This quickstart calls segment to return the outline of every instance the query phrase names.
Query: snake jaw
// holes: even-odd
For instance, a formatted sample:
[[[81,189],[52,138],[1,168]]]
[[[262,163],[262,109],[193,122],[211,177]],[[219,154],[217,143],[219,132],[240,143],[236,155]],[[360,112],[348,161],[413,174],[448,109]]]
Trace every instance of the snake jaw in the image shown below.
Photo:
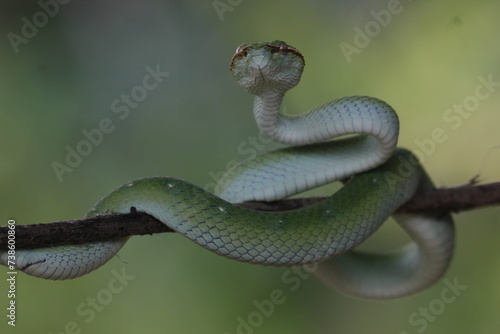
[[[22,270],[20,271],[26,272],[34,265],[40,264],[46,262],[46,259],[41,259],[36,261],[27,263],[19,269]]]

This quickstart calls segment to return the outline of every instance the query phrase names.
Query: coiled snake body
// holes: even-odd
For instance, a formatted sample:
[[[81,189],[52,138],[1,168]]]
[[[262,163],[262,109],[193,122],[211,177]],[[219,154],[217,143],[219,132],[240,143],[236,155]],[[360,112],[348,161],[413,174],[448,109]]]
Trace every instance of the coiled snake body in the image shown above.
[[[278,142],[296,145],[268,153],[234,167],[220,182],[219,193],[215,195],[187,182],[169,177],[150,177],[133,181],[118,188],[105,197],[90,210],[88,217],[107,212],[127,213],[132,206],[155,217],[176,231],[200,245],[223,256],[245,262],[276,266],[289,266],[320,262],[316,274],[347,293],[367,298],[390,298],[411,294],[430,286],[443,275],[450,262],[454,244],[454,228],[450,215],[422,214],[392,215],[414,241],[400,250],[385,254],[367,254],[351,250],[375,232],[394,211],[421,190],[431,189],[433,185],[415,157],[408,150],[396,149],[399,127],[397,115],[385,102],[367,96],[350,96],[328,102],[300,116],[286,116],[279,113],[279,107],[286,91],[298,84],[305,64],[302,55],[294,48],[281,41],[239,46],[230,64],[231,73],[245,90],[255,96],[254,113],[260,132]],[[53,280],[71,279],[87,274],[104,264],[124,245],[127,237],[103,242],[17,251],[17,268],[30,275]],[[330,197],[314,205],[288,212],[265,212],[253,211],[230,204],[251,200],[278,200],[323,184],[349,178],[346,185]],[[5,265],[7,254],[1,253],[0,262]],[[337,136],[356,134],[342,139],[329,140]]]

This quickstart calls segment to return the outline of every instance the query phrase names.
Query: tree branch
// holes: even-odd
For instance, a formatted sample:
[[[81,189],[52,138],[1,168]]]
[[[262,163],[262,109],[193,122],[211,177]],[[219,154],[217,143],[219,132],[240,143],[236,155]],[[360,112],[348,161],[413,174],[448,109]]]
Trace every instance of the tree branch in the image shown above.
[[[65,244],[75,244],[93,241],[98,241],[127,236],[171,232],[175,232],[153,217],[141,212],[135,212],[132,208],[131,213],[102,215],[90,218],[29,225],[15,225],[15,243],[16,249],[41,247]],[[479,208],[487,206],[500,204],[500,182],[481,185],[469,184],[451,188],[444,188],[417,194],[413,199],[397,210],[397,213],[442,212],[457,212]],[[264,211],[285,211],[304,207],[324,199],[323,197],[289,199],[273,202],[246,202],[237,205],[250,209]],[[1,226],[0,231],[0,250],[8,248],[8,226]]]

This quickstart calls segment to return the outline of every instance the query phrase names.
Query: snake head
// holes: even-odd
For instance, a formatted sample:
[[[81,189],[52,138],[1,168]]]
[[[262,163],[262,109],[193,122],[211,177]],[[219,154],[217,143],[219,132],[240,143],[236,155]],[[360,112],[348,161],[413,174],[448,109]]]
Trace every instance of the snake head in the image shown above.
[[[236,50],[232,58],[230,65],[230,72],[240,85],[248,92],[255,95],[260,95],[265,91],[284,92],[296,86],[300,79],[305,63],[303,56],[295,48],[280,40],[271,42],[257,43],[240,45]]]

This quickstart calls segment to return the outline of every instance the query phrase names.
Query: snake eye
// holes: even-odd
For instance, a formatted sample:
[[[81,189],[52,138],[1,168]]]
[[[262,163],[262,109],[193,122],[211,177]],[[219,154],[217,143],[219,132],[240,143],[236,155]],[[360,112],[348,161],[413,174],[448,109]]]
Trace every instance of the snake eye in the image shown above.
[[[240,53],[248,46],[245,44],[241,44],[241,45],[237,47],[235,52],[233,53]]]
[[[239,60],[247,56],[247,52],[245,51],[241,51],[243,52],[236,53],[234,57],[235,60]]]
[[[247,47],[249,47],[245,44],[241,44],[243,45],[238,46],[231,60],[230,65],[230,70],[232,70],[235,64],[235,61],[241,60],[247,56]]]
[[[284,42],[282,43],[281,44],[279,48],[279,52],[280,54],[284,54],[288,53],[289,49],[288,45]]]
[[[244,58],[247,54],[248,53],[244,50],[247,48],[247,45],[245,44],[241,44],[243,45],[238,46],[235,52],[235,54],[241,54]]]
[[[287,54],[290,50],[288,45],[284,42],[282,42],[279,46],[279,47],[275,45],[272,46],[270,51],[272,55],[273,54],[279,53],[279,54],[283,55]]]
[[[241,60],[247,56],[247,45],[245,44],[241,44],[243,45],[238,46],[231,60],[230,67],[230,69],[232,69],[234,65],[235,61]]]

